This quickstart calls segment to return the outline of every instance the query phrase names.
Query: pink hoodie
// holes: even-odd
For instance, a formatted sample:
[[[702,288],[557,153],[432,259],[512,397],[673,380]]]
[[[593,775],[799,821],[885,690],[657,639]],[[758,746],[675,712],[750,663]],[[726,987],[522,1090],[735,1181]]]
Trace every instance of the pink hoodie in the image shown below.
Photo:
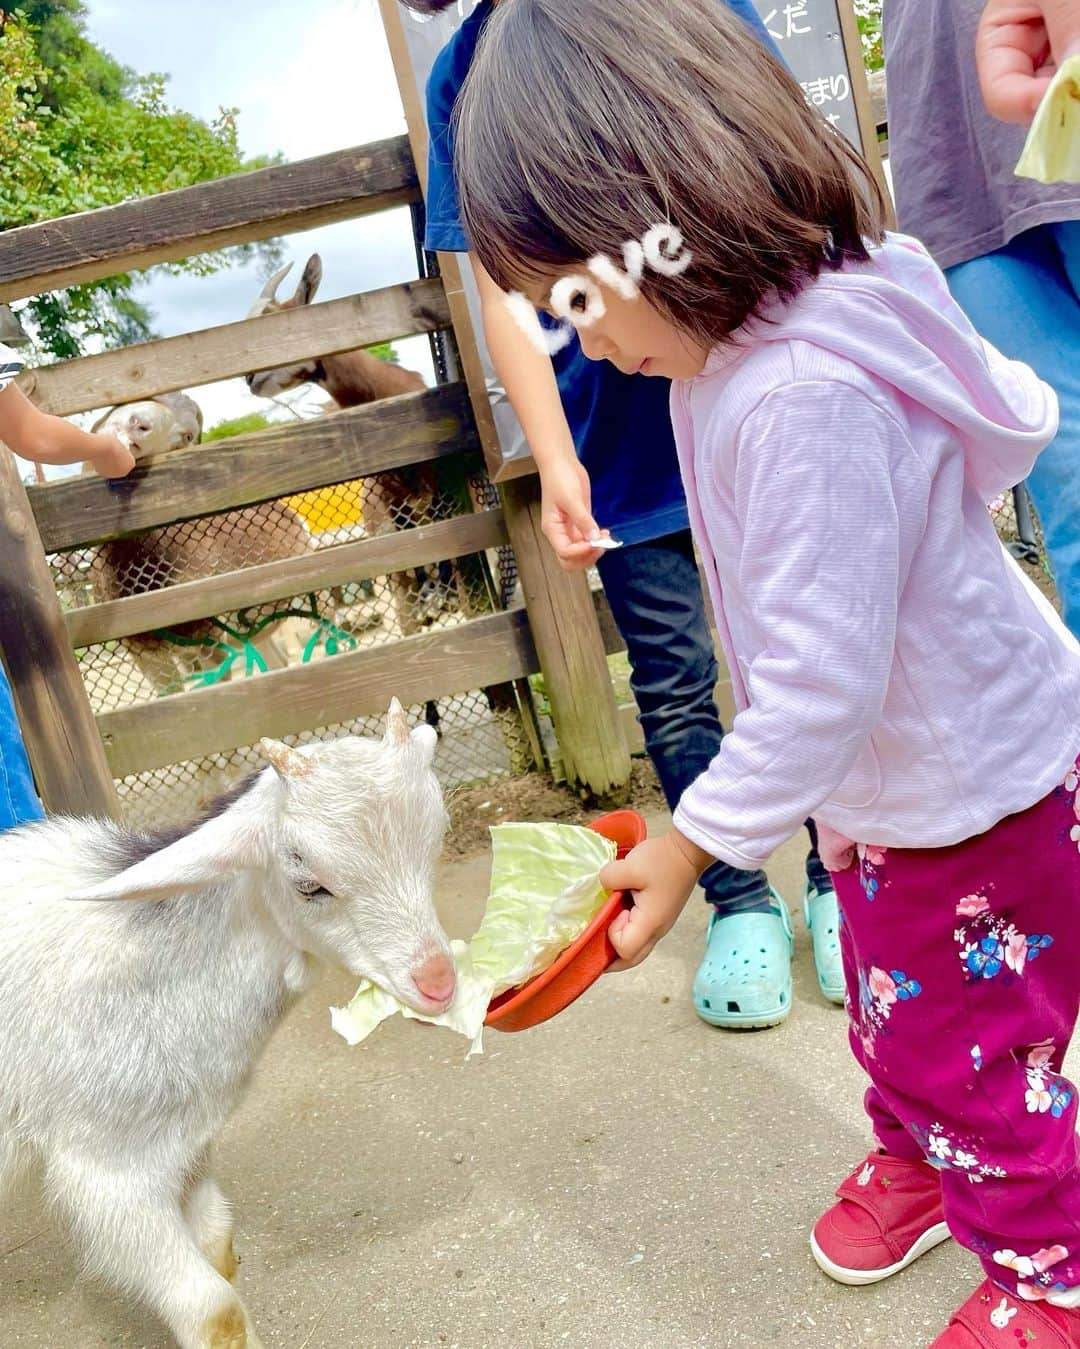
[[[979,337],[952,299],[940,271],[917,242],[892,234],[870,263],[823,275],[797,298],[744,329],[736,346],[716,349],[701,376],[672,385],[672,413],[692,525],[701,553],[740,714],[709,769],[685,793],[674,816],[679,829],[713,855],[742,868],[758,868],[810,815],[853,841],[900,847],[944,847],[985,831],[1001,819],[1034,803],[1063,781],[1080,748],[1080,647],[1001,547],[985,503],[1023,479],[1057,428],[1056,398],[1028,367],[1005,359]]]

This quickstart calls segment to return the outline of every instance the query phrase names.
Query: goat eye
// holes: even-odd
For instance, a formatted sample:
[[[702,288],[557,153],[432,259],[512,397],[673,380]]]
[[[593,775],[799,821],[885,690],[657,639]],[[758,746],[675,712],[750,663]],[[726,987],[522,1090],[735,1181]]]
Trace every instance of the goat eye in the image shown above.
[[[332,897],[331,893],[314,878],[309,875],[293,881],[293,888],[301,895],[307,899],[313,899],[325,897]],[[290,854],[290,860],[297,870],[302,872],[307,870],[300,855],[294,852]]]
[[[313,878],[295,882],[294,887],[300,895],[309,900],[333,896]]]

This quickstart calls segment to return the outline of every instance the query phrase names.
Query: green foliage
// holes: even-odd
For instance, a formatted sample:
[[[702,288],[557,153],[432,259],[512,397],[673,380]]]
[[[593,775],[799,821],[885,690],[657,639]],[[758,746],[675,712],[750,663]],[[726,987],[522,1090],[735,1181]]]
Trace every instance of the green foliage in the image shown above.
[[[220,422],[205,432],[202,437],[203,442],[225,439],[251,432],[267,429],[276,423],[261,412],[253,412]]]
[[[33,114],[44,78],[44,72],[29,34],[23,26],[6,19],[0,32],[0,162],[5,165],[19,154],[25,137],[33,134],[36,129]]]
[[[395,366],[400,363],[398,354],[392,343],[388,341],[375,344],[364,349],[370,354]]]
[[[72,359],[82,354],[85,337],[92,333],[104,338],[107,346],[121,346],[144,340],[152,334],[150,313],[132,294],[137,281],[129,274],[122,275],[45,294],[30,301],[20,315],[22,322],[28,318],[38,347],[59,359]]]
[[[119,99],[125,95],[125,69],[87,41],[83,31],[84,5],[81,0],[22,0],[15,8],[23,23],[34,32],[38,56],[47,73],[42,86],[42,102],[55,111],[60,107],[64,91],[75,79],[109,101]]]
[[[863,48],[864,61],[868,70],[873,71],[881,69],[884,64],[882,40],[882,10],[883,0],[855,0],[854,6]]]
[[[534,698],[537,714],[541,716],[551,717],[552,713],[545,682],[542,674],[535,674],[528,677],[528,681]]]
[[[244,161],[237,142],[236,109],[224,108],[209,124],[167,103],[165,74],[136,74],[93,45],[85,35],[85,0],[24,0],[20,8],[7,16],[0,38],[0,229],[7,229],[178,188],[257,166],[267,161]],[[78,354],[90,333],[101,336],[111,346],[149,337],[151,316],[133,295],[138,280],[127,274],[34,299],[24,312],[35,329],[39,346],[61,359]],[[170,267],[172,271],[214,272],[252,254],[251,246],[201,256]]]

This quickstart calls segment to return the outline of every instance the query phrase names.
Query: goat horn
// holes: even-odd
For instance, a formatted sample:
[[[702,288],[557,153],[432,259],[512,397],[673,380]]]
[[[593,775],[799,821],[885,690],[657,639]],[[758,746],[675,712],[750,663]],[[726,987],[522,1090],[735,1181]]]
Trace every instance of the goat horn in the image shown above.
[[[273,300],[280,284],[292,268],[293,262],[291,261],[270,275],[260,293],[260,299]]]
[[[402,745],[408,742],[410,735],[409,725],[407,716],[399,700],[395,696],[391,701],[386,720],[386,740],[393,744]]]
[[[263,737],[259,742],[259,749],[281,778],[294,778],[307,777],[315,766],[309,757],[279,741]]]

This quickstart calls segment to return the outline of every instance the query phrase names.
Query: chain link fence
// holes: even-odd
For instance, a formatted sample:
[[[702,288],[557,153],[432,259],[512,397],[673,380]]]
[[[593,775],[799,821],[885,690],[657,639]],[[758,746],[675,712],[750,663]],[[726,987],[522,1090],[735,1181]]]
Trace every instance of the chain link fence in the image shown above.
[[[89,645],[76,653],[93,712],[100,714],[162,697],[181,697],[194,690],[444,630],[503,606],[515,585],[512,554],[502,549],[315,591],[162,630]],[[72,608],[166,589],[171,586],[315,552],[340,544],[445,520],[499,501],[477,458],[474,462],[443,461],[376,475],[205,518],[169,525],[132,538],[50,556],[50,566],[63,608]],[[532,761],[524,686],[512,692],[475,689],[411,709],[441,732],[436,767],[446,787],[502,776]],[[137,824],[162,823],[185,818],[261,761],[254,746],[244,747],[134,775],[116,784],[127,821]],[[285,738],[299,744],[346,734],[379,734],[380,719],[367,717]]]

